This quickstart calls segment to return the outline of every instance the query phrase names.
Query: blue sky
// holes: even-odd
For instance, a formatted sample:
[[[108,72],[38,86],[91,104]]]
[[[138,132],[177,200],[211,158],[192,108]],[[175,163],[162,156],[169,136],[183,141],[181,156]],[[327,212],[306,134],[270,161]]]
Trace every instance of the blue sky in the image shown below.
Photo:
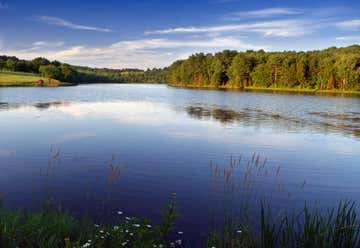
[[[326,48],[332,46],[344,46],[360,43],[360,1],[351,0],[347,1],[282,1],[218,0],[166,1],[152,0],[134,1],[126,0],[80,1],[6,0],[0,0],[0,54],[14,55],[26,59],[42,56],[73,64],[99,67],[122,68],[128,67],[147,68],[167,66],[175,60],[185,58],[194,52],[215,52],[225,49],[246,50],[251,49],[255,50],[262,49],[269,51],[296,50],[310,50]]]

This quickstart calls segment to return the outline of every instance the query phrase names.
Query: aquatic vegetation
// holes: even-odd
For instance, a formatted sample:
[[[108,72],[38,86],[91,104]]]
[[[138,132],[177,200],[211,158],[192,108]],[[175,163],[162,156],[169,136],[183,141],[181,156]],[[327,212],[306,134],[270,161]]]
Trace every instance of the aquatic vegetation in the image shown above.
[[[355,201],[345,201],[340,203],[336,209],[330,209],[325,213],[319,207],[309,208],[306,204],[301,211],[294,213],[288,213],[286,212],[274,214],[270,206],[267,206],[263,201],[260,211],[262,216],[257,220],[261,223],[259,231],[248,226],[243,226],[242,223],[227,223],[222,229],[210,232],[208,243],[208,247],[258,247],[262,248],[275,247],[346,247],[359,247],[360,243],[359,235],[360,229],[360,220],[357,214]]]
[[[105,247],[182,247],[183,241],[181,238],[182,234],[174,232],[176,240],[170,240],[169,235],[173,230],[176,216],[175,212],[175,195],[173,195],[169,205],[164,210],[163,217],[163,221],[161,225],[151,225],[150,221],[144,218],[130,217],[123,217],[121,210],[113,216],[118,219],[116,225],[106,225],[94,224],[90,222],[77,220],[70,213],[62,211],[61,208],[54,209],[50,208],[46,208],[42,211],[38,213],[29,213],[18,210],[12,211],[0,208],[0,247],[47,247],[51,248],[62,247],[96,247],[100,248]]]

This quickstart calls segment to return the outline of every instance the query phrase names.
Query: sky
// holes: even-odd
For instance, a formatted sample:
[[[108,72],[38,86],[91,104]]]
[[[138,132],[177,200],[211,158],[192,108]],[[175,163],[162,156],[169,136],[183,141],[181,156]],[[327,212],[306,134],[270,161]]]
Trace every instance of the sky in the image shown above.
[[[165,1],[155,0],[104,0],[100,1],[60,0],[55,1],[43,0],[0,0],[0,54],[16,56],[23,59],[32,59],[40,56],[46,58],[76,65],[82,65],[103,68],[145,68],[164,67],[179,59],[183,59],[196,52],[213,53],[227,49],[242,51],[251,50],[280,51],[289,50],[302,51],[322,49],[334,46],[340,47],[360,43],[360,1],[354,0],[341,1],[289,0],[285,1],[281,0],[180,0]]]

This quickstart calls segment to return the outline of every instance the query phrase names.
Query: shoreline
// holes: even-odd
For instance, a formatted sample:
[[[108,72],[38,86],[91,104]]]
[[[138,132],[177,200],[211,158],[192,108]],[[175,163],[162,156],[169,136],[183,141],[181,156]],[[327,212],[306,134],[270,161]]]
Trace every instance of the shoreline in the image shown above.
[[[269,93],[282,94],[280,93],[287,94],[293,94],[316,95],[321,95],[350,96],[355,96],[360,97],[360,91],[350,91],[330,90],[308,89],[281,88],[271,88],[259,87],[249,86],[242,89],[240,88],[219,86],[221,87],[207,86],[201,86],[201,87],[193,85],[187,85],[187,86],[175,84],[166,84],[170,87],[179,88],[206,90],[214,90],[246,92],[260,92]]]

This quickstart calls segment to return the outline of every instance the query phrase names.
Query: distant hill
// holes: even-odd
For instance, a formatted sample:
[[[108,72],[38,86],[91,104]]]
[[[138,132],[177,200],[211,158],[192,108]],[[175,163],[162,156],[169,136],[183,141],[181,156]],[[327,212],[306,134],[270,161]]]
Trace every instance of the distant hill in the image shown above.
[[[64,82],[80,84],[87,83],[125,83],[129,82],[136,83],[134,82],[147,83],[166,83],[166,69],[150,69],[146,70],[134,69],[118,69],[96,68],[81,66],[75,66],[59,62],[60,61],[49,61],[48,59],[40,57],[32,60],[23,60],[16,57],[3,55],[4,56],[0,56],[0,71],[6,71],[30,73],[40,75],[44,78],[52,78]],[[16,79],[10,79],[13,80],[20,80],[20,78]],[[4,76],[2,80],[6,80]]]

